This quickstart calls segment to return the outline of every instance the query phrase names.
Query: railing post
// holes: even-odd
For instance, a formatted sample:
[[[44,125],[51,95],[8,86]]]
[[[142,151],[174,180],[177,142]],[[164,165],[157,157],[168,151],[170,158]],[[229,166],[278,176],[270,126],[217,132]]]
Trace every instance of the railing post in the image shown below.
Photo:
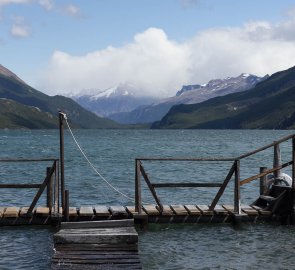
[[[59,164],[58,160],[56,160],[55,165],[55,173],[54,190],[54,206],[53,204],[54,211],[53,211],[55,216],[58,215],[59,211]]]
[[[65,193],[64,176],[64,127],[63,123],[65,116],[65,114],[61,112],[59,112],[59,122],[60,140],[60,174],[61,180],[60,178],[61,192],[61,203],[62,209],[65,209],[65,196],[64,191]]]
[[[136,159],[135,160],[135,211],[139,213],[140,214],[142,213],[142,209],[141,204],[142,206],[141,193],[141,181],[140,164],[140,160]]]
[[[68,222],[69,220],[69,190],[65,190],[65,207],[64,211],[65,221]]]
[[[293,136],[292,139],[292,197],[291,195],[292,199],[291,205],[292,203],[291,216],[291,222],[289,222],[293,225],[295,225],[295,136]]]
[[[240,193],[240,160],[236,160],[235,163],[235,182],[234,199],[234,212],[238,214],[241,214],[241,210]]]
[[[267,192],[266,182],[267,178],[266,175],[261,177],[260,178],[260,195],[265,195]],[[260,173],[264,173],[267,169],[267,167],[260,167]]]
[[[273,168],[275,168],[281,165],[281,159],[280,144],[275,142],[273,143],[277,143],[274,146],[274,155],[273,164]],[[280,170],[276,170],[278,171],[274,171],[274,177],[276,178],[280,176]]]
[[[53,202],[52,198],[53,200],[53,183],[52,178],[53,180],[52,175],[49,181],[48,180],[47,189],[47,207],[48,207],[51,212],[52,210]],[[51,167],[47,167],[47,170],[46,173],[48,177]]]

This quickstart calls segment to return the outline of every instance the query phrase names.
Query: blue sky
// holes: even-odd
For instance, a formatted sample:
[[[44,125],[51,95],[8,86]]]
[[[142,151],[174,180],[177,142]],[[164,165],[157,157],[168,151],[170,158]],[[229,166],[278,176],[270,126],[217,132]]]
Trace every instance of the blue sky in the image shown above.
[[[238,75],[243,72],[256,74],[261,76],[294,66],[295,58],[295,2],[290,0],[153,0],[0,0],[0,64],[10,69],[35,88],[49,94],[76,92],[86,89],[105,89],[123,83],[130,83],[137,87],[139,95],[172,96],[184,84],[202,84],[211,79]]]

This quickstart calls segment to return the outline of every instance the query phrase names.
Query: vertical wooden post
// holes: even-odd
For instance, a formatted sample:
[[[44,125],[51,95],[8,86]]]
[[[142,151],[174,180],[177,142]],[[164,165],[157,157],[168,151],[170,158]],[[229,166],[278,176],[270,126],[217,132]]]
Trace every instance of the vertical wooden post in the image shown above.
[[[55,175],[54,192],[54,214],[57,215],[58,215],[59,211],[59,164],[58,160],[56,160],[55,165]]]
[[[274,152],[273,167],[275,168],[281,165],[281,157],[280,146],[279,144],[275,144],[274,147]],[[278,170],[274,172],[274,177],[276,178],[280,176],[280,170]]]
[[[141,204],[142,206],[141,195],[141,181],[140,164],[140,160],[136,159],[135,160],[135,211],[139,213],[140,214],[142,213],[142,209]]]
[[[293,160],[292,167],[292,192],[291,213],[291,218],[290,223],[293,225],[295,225],[295,136],[293,137],[292,138],[292,162]]]
[[[68,222],[69,220],[69,190],[65,190],[65,210],[64,208],[65,221]]]
[[[241,210],[240,193],[240,160],[236,160],[235,163],[235,182],[234,199],[234,212],[238,214],[241,214]]]
[[[60,178],[61,192],[61,203],[62,209],[65,209],[65,196],[64,191],[65,193],[64,176],[64,128],[63,121],[65,116],[64,113],[60,112],[59,113],[59,122],[60,140],[60,174],[61,180]]]
[[[52,175],[49,181],[48,180],[47,189],[47,207],[49,208],[50,212],[52,211],[53,203],[53,183],[52,179],[53,181]],[[51,167],[47,167],[47,177],[50,171]]]
[[[266,182],[267,178],[266,174],[265,176],[260,177],[260,195],[266,195],[267,191]],[[267,169],[267,167],[260,167],[260,173],[264,173]]]
[[[292,162],[293,160],[292,167],[292,189],[294,193],[295,191],[295,135],[292,139]]]

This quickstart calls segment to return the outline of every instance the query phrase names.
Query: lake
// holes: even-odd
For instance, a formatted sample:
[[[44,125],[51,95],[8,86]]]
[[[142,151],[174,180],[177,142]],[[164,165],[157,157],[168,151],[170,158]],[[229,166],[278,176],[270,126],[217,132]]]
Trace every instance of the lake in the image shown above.
[[[292,131],[256,130],[73,130],[77,140],[87,156],[104,179],[128,197],[122,196],[113,189],[93,171],[77,147],[69,132],[65,131],[65,174],[66,188],[70,190],[70,205],[74,206],[102,204],[107,205],[133,205],[134,189],[134,160],[138,157],[235,157],[270,143],[282,137],[292,134]],[[231,225],[200,225],[151,225],[147,231],[139,231],[139,244],[140,256],[145,269],[294,269],[295,241],[293,227],[264,224],[244,224],[238,228]],[[49,269],[53,245],[52,240],[53,228],[35,227],[1,227],[0,231],[1,247],[1,256],[0,269]],[[59,157],[59,134],[57,130],[1,130],[0,134],[1,158]],[[144,162],[143,165],[154,182],[223,182],[232,162]],[[42,182],[44,178],[46,166],[52,164],[7,164],[1,163],[0,183]],[[209,204],[217,190],[204,188],[192,189],[161,189],[158,194],[164,204]],[[241,179],[259,172],[259,166],[272,167],[273,149],[261,153],[241,161]],[[30,204],[35,192],[29,190],[2,189],[0,193],[0,206],[24,206]],[[241,203],[249,204],[257,198],[259,191],[259,183],[255,181],[241,188]],[[233,184],[232,182],[219,202],[233,204]],[[281,149],[283,162],[290,160],[291,151],[289,143],[283,143]],[[143,202],[154,203],[152,197],[143,184]],[[41,197],[40,204],[45,204],[45,197]],[[291,175],[290,169],[283,171]]]

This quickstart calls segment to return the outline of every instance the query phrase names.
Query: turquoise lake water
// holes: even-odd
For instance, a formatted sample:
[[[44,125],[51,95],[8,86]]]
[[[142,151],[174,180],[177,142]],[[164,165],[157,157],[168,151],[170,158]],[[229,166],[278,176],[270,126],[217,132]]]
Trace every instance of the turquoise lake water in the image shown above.
[[[244,224],[239,227],[228,225],[153,225],[146,231],[139,231],[139,251],[145,269],[295,269],[295,231],[293,227],[264,224]],[[134,198],[134,159],[140,157],[235,157],[255,149],[292,133],[292,131],[222,130],[74,130],[74,134],[90,160],[101,174],[118,189],[129,197]],[[50,269],[50,261],[53,245],[52,240],[53,228],[35,227],[20,227],[14,228],[0,227],[1,254],[0,269]],[[65,174],[66,188],[70,190],[70,204],[74,206],[103,204],[108,205],[133,205],[133,201],[117,193],[104,183],[90,167],[77,148],[68,131],[65,132]],[[223,182],[232,162],[144,162],[143,165],[153,182]],[[22,158],[59,157],[58,130],[19,131],[3,130],[0,133],[0,158]],[[51,163],[33,164],[13,164],[1,163],[0,183],[16,183],[31,182],[38,183],[44,180],[45,168]],[[198,188],[200,189],[167,189],[159,190],[159,195],[163,204],[209,204],[218,190],[212,189]],[[258,172],[260,166],[272,167],[273,149],[241,161],[241,179],[245,178]],[[15,205],[20,206],[29,205],[35,193],[30,190],[7,190],[0,190],[0,206]],[[255,181],[241,188],[241,202],[247,204],[253,202],[258,196],[259,183]],[[233,204],[233,186],[231,182],[220,202]],[[283,161],[289,161],[291,157],[290,144],[284,143],[281,149]],[[143,187],[143,202],[155,203],[144,184]],[[39,204],[44,205],[45,200],[43,196]],[[283,172],[290,174],[289,168]]]

